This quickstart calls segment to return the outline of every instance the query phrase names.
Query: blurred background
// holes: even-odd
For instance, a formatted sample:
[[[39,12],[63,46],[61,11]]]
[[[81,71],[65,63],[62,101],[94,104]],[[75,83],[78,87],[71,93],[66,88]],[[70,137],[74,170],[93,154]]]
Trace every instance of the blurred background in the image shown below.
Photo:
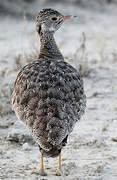
[[[59,9],[60,7],[64,10],[66,9],[67,11],[67,6],[71,7],[72,6],[83,8],[89,8],[93,10],[95,9],[98,10],[103,10],[106,6],[107,9],[112,5],[116,6],[117,0],[63,0],[65,1],[59,0],[60,1],[54,0],[16,0],[18,1],[12,0],[5,0],[0,2],[0,13],[4,15],[15,15],[15,17],[22,16],[25,12],[27,16],[27,17],[35,19],[34,18],[35,14],[39,11],[39,9],[46,7],[54,6],[58,6]]]
[[[1,10],[4,14],[4,11],[8,13],[12,13],[10,14],[17,13],[15,14],[22,13],[25,9],[26,11],[31,13],[29,9],[27,8],[30,8],[33,9],[34,11],[34,12],[39,9],[38,8],[37,6],[43,6],[43,7],[47,5],[59,4],[63,5],[67,4],[68,5],[75,5],[85,7],[95,7],[101,5],[101,6],[104,5],[113,3],[117,3],[117,1],[115,0],[64,0],[64,2],[61,0],[59,2],[56,0],[16,0],[18,1],[12,0],[3,0],[5,1],[1,1],[0,6],[1,6]],[[31,6],[32,5],[34,6],[31,8]],[[35,6],[35,10],[34,8]]]
[[[87,179],[96,180],[117,180],[117,67],[117,0],[48,0],[4,0],[0,2],[0,179],[40,179],[40,177],[31,174],[31,170],[40,166],[40,156],[37,146],[32,139],[29,133],[21,122],[19,122],[11,108],[11,97],[13,89],[13,85],[17,75],[21,68],[26,64],[36,59],[39,53],[40,44],[38,35],[36,31],[35,24],[36,15],[43,8],[53,8],[66,15],[77,15],[79,18],[64,23],[60,30],[55,35],[56,41],[67,62],[68,62],[81,72],[84,82],[85,90],[87,98],[87,107],[86,112],[81,121],[76,126],[70,136],[67,145],[62,153],[63,163],[63,170],[68,179],[73,180],[89,180]],[[48,170],[49,176],[45,178],[56,180],[51,174],[54,172],[58,164],[56,159],[45,159],[45,165]],[[57,180],[61,179],[60,177],[56,177]]]

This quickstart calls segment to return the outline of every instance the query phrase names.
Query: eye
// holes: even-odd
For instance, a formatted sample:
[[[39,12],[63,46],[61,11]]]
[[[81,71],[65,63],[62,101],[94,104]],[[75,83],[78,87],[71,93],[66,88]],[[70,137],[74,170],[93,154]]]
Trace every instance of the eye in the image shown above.
[[[57,17],[52,17],[51,19],[54,21],[58,20],[57,19]]]

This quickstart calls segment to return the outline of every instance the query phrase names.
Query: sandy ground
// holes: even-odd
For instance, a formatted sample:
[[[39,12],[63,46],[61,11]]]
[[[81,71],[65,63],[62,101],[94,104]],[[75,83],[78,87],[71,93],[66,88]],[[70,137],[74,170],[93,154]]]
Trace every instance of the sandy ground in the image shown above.
[[[18,121],[11,109],[10,100],[13,87],[13,83],[19,70],[26,62],[25,54],[33,54],[33,51],[37,50],[39,46],[38,37],[35,31],[35,22],[31,21],[17,19],[9,17],[1,17],[0,20],[1,27],[0,28],[0,180],[10,180],[14,179],[21,180],[25,179],[28,180],[103,180],[117,180],[117,67],[117,48],[116,44],[117,40],[117,35],[116,7],[113,6],[112,10],[97,12],[85,10],[79,10],[80,19],[73,22],[67,22],[56,34],[56,39],[64,55],[70,58],[69,62],[77,68],[78,68],[79,61],[85,66],[84,71],[89,71],[89,73],[84,79],[85,90],[87,97],[87,107],[86,112],[81,121],[77,123],[73,131],[69,137],[67,145],[62,152],[62,160],[63,176],[59,177],[54,176],[53,174],[56,170],[58,166],[58,158],[52,159],[53,158],[44,159],[45,166],[48,176],[46,177],[42,177],[31,173],[33,169],[39,169],[40,165],[40,154],[37,146],[33,141],[25,127]],[[76,52],[82,41],[82,32],[85,32],[86,40],[85,57]],[[77,8],[73,7],[69,8],[69,10],[76,14],[78,14]],[[78,60],[83,57],[82,61]]]

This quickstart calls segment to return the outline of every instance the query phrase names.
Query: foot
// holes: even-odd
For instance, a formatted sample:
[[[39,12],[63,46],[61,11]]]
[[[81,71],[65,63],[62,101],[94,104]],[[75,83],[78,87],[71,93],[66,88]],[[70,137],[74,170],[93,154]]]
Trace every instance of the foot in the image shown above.
[[[63,171],[62,169],[57,169],[55,173],[53,173],[53,175],[58,176],[67,176],[71,173],[67,170]]]
[[[62,176],[63,174],[63,173],[61,169],[57,169],[54,175],[58,176]]]
[[[37,174],[43,176],[47,176],[47,173],[43,170],[45,169],[36,170],[35,168],[32,172],[32,174]]]

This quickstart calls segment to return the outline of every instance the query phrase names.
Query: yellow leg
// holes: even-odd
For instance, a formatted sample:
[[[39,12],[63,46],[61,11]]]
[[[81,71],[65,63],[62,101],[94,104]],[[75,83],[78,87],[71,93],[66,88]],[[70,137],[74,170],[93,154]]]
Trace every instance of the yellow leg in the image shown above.
[[[59,166],[57,170],[56,171],[55,175],[57,176],[61,176],[63,174],[61,168],[61,151],[59,154]]]
[[[61,151],[59,154],[59,169],[61,169]]]
[[[43,154],[41,152],[41,166],[40,170],[33,170],[32,173],[34,174],[38,174],[42,176],[47,176],[47,175],[44,170],[43,158]]]
[[[43,162],[43,154],[41,152],[41,169],[44,169]]]
[[[63,175],[66,175],[67,176],[69,175],[69,171],[66,172],[67,171],[63,172],[62,168],[61,168],[61,152],[59,153],[59,168],[57,169],[55,174],[56,176],[63,176]],[[65,174],[64,174],[65,173]]]

